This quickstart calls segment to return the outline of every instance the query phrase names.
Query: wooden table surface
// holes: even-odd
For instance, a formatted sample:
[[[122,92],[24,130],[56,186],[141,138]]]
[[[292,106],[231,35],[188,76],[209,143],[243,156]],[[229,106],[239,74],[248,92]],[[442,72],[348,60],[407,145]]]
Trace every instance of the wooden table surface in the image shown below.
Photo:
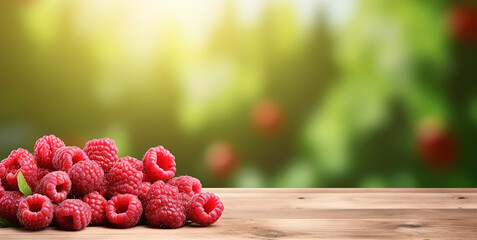
[[[103,227],[89,227],[81,231],[71,232],[51,228],[36,232],[27,231],[22,228],[0,228],[0,240],[19,239],[126,239],[422,239],[477,239],[477,189],[245,189],[229,188],[203,189],[216,193],[224,203],[225,209],[221,218],[215,225],[204,227],[189,225],[179,229],[159,229],[146,226],[138,226],[127,229],[118,229]]]

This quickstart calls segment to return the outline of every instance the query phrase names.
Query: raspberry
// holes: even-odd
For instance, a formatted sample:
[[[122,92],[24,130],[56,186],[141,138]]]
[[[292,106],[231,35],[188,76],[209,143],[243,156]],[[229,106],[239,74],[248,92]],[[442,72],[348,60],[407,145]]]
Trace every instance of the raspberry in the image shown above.
[[[186,218],[186,212],[185,208],[180,200],[177,187],[166,184],[159,182],[158,184],[154,183],[151,187],[147,196],[146,212],[145,216],[150,225],[171,228],[176,228],[181,227],[185,224]]]
[[[127,156],[126,157],[120,158],[119,161],[124,160],[128,161],[131,165],[132,166],[139,171],[142,171],[143,169],[143,162],[133,157]]]
[[[159,180],[150,185],[150,186],[145,198],[147,201],[154,198],[156,196],[162,194],[162,190],[165,186],[166,185],[163,181]],[[170,188],[167,190],[171,190],[174,189],[174,188]],[[177,187],[175,187],[175,188],[177,191],[178,193]],[[173,195],[176,193],[172,194],[172,193],[169,195]]]
[[[152,184],[149,182],[143,182],[141,186],[141,188],[138,197],[140,200],[143,206],[143,209],[145,210],[146,206],[147,193],[151,187]],[[145,212],[144,210],[139,224],[146,224],[145,213]],[[159,181],[157,182],[161,182],[163,181]]]
[[[187,215],[188,219],[192,220],[192,221],[202,225],[209,225],[215,223],[220,217],[224,209],[223,205],[219,198],[213,193],[201,193],[193,197],[190,203],[187,210]]]
[[[37,165],[33,156],[25,149],[20,148],[12,151],[8,157],[2,161],[6,171],[6,179],[7,187],[12,190],[18,190],[17,181],[17,175],[20,170],[31,189],[35,189],[37,182],[38,170]]]
[[[192,197],[187,194],[182,192],[183,193],[179,192],[179,195],[181,203],[187,211],[188,205],[189,207],[190,202],[192,199]]]
[[[77,199],[67,199],[58,205],[57,209],[55,212],[55,217],[60,228],[67,230],[80,230],[86,228],[91,221],[91,209],[89,205],[82,201]]]
[[[59,170],[63,171],[68,172],[71,167],[76,163],[81,161],[90,160],[87,156],[83,151],[83,150],[75,146],[71,146],[67,147],[63,147],[57,150],[53,156],[52,160],[52,164],[55,170]]]
[[[118,194],[125,194],[129,193],[137,196],[141,188],[143,176],[143,173],[135,169],[128,161],[123,160],[116,163],[110,170],[108,175],[109,189],[108,195],[111,197]]]
[[[139,192],[138,197],[143,203],[146,199],[146,197],[148,192],[151,187],[152,184],[149,182],[142,182],[140,191]]]
[[[26,228],[30,230],[39,230],[47,227],[52,221],[54,213],[54,209],[53,205],[48,197],[40,194],[36,194],[29,196],[21,201],[18,208],[17,217],[20,223]]]
[[[38,168],[37,179],[38,179],[37,182],[40,182],[43,177],[47,175],[47,174],[52,172],[52,170],[51,169],[43,168]]]
[[[163,180],[167,180],[173,177],[176,171],[176,167],[175,158],[169,151],[162,146],[157,146],[159,147],[151,148],[148,150],[143,158],[143,170],[147,176],[147,179],[151,181]]]
[[[51,199],[54,203],[59,203],[65,200],[71,189],[72,185],[71,181],[67,173],[60,171],[56,171],[48,174],[43,178],[38,186],[37,191],[39,193],[45,195]]]
[[[1,189],[3,189],[2,185],[2,182],[6,182],[6,178],[5,180],[6,174],[6,169],[3,163],[4,162],[0,162],[0,187],[2,187]],[[1,198],[1,194],[0,196]]]
[[[108,138],[104,138],[100,139],[94,139],[87,142],[83,150],[86,153],[90,160],[96,161],[103,169],[105,173],[108,173],[110,169],[118,159],[118,150],[116,146],[114,141]]]
[[[173,178],[167,182],[169,184],[177,187],[180,193],[185,193],[189,195],[191,197],[201,192],[202,186],[199,180],[196,178],[188,176],[181,176]]]
[[[58,204],[53,203],[53,218],[51,224],[50,222],[50,226],[57,226],[57,223],[55,214],[58,208]]]
[[[105,208],[107,204],[107,200],[100,194],[96,191],[95,191],[86,195],[83,199],[83,201],[89,205],[91,209],[92,214],[91,219],[91,224],[93,225],[97,225],[99,226],[107,224],[107,220],[105,212]]]
[[[100,189],[101,186],[104,180],[104,173],[102,168],[96,162],[89,160],[79,162],[73,166],[70,170],[68,174],[71,180],[72,184],[72,194],[78,197],[82,197],[90,192]]]
[[[107,197],[109,189],[109,182],[108,182],[106,177],[104,177],[104,179],[98,190],[98,191],[103,197]]]
[[[39,167],[47,168],[49,169],[53,169],[52,160],[54,153],[60,148],[65,146],[64,142],[60,139],[57,137],[53,135],[48,135],[50,136],[44,136],[36,141],[34,149],[34,153],[36,161]]]
[[[6,170],[4,165],[1,161],[0,164],[0,186],[1,184],[2,178],[3,180],[6,175]]]
[[[17,211],[20,203],[25,197],[21,192],[17,191],[5,191],[3,195],[4,196],[0,198],[0,217],[5,219],[9,221],[14,224],[18,224],[19,222],[16,216]]]
[[[5,190],[1,184],[0,185],[0,198],[2,198],[5,193]]]
[[[106,216],[110,223],[116,226],[125,228],[135,226],[139,222],[143,210],[141,202],[135,195],[129,194],[120,194],[115,196],[109,200],[105,208]]]

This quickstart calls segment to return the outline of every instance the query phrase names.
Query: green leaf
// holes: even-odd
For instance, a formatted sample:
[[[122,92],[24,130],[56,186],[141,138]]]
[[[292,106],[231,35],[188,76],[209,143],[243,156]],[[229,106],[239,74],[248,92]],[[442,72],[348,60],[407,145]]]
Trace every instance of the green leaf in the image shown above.
[[[0,227],[13,227],[14,225],[14,224],[7,220],[3,218],[0,218]]]
[[[21,192],[26,196],[32,195],[32,191],[28,184],[27,183],[21,171],[20,171],[17,176],[18,187]]]

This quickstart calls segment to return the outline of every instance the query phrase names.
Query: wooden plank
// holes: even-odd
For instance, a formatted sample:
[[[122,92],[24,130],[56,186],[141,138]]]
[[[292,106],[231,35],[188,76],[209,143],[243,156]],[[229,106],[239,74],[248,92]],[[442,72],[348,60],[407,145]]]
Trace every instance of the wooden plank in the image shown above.
[[[411,193],[386,192],[382,193],[285,193],[216,193],[223,201],[226,207],[233,209],[262,209],[265,205],[267,209],[281,209],[285,208],[292,209],[473,209],[477,208],[477,193]]]
[[[78,232],[70,232],[52,229],[37,232],[33,232],[9,228],[1,230],[2,239],[49,239],[53,240],[74,239],[157,239],[165,238],[170,239],[427,239],[474,239],[477,234],[477,218],[464,220],[460,219],[450,219],[445,221],[430,219],[413,219],[405,220],[383,219],[301,219],[281,219],[263,220],[225,219],[213,226],[209,227],[186,226],[180,229],[159,229],[146,226],[138,226],[128,229],[118,229],[99,227],[90,227]]]
[[[203,190],[204,192],[225,193],[376,193],[385,193],[389,192],[402,193],[477,193],[477,188],[204,188]]]
[[[430,218],[444,220],[451,218],[464,219],[472,219],[477,218],[477,209],[393,209],[251,209],[239,210],[231,209],[224,212],[222,219],[385,219],[426,219]]]
[[[147,226],[138,226],[127,229],[118,229],[107,227],[90,227],[78,232],[63,231],[51,227],[43,231],[33,232],[18,228],[8,228],[0,229],[0,240],[19,239],[126,239],[249,239],[444,239],[477,239],[477,189],[401,189],[341,189],[204,189],[218,194],[226,206],[222,217],[215,225],[207,227],[188,225],[179,229],[160,229]]]

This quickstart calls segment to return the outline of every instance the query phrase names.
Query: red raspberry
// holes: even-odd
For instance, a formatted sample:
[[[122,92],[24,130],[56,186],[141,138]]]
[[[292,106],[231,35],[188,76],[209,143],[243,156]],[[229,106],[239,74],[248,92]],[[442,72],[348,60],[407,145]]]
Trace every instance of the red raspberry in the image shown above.
[[[192,199],[192,197],[185,193],[183,193],[179,192],[179,194],[180,200],[186,211],[188,207],[190,203],[190,202]]]
[[[86,228],[91,221],[91,209],[89,205],[82,201],[77,199],[67,199],[58,205],[58,207],[55,213],[55,217],[60,228],[67,230],[80,230]]]
[[[75,146],[71,146],[67,147],[63,147],[57,150],[53,156],[52,160],[52,164],[55,170],[59,170],[63,171],[68,172],[71,167],[76,163],[82,161],[89,160],[88,156],[83,151],[83,150]]]
[[[162,146],[157,146],[159,147],[151,148],[148,150],[143,158],[143,170],[146,175],[148,180],[153,181],[161,180],[165,181],[172,178],[176,172],[176,168],[175,157],[166,149]]]
[[[58,208],[58,204],[52,203],[53,205],[53,218],[51,224],[50,222],[50,226],[57,226],[57,223],[55,214]]]
[[[0,198],[0,217],[5,219],[9,221],[14,224],[19,224],[16,214],[20,203],[25,197],[22,192],[16,191],[5,191],[3,195],[4,196]]]
[[[186,211],[184,206],[183,206],[179,196],[177,187],[166,184],[159,182],[158,184],[154,183],[151,187],[147,196],[146,212],[145,216],[149,224],[153,226],[165,227],[170,228],[176,228],[181,227],[185,224],[186,218]]]
[[[191,197],[201,192],[202,186],[200,181],[196,178],[189,176],[181,176],[173,178],[166,183],[177,187],[180,193],[185,193],[189,195]]]
[[[39,230],[47,227],[52,221],[54,213],[54,209],[53,205],[48,197],[43,195],[37,194],[29,196],[21,201],[18,208],[17,217],[20,223],[26,228],[30,230]]]
[[[148,192],[151,187],[152,184],[149,182],[142,182],[141,188],[139,194],[138,193],[138,198],[143,202],[145,202],[146,198]]]
[[[133,157],[127,156],[125,157],[123,157],[119,159],[119,161],[124,160],[125,160],[131,164],[131,166],[135,168],[136,170],[141,171],[143,170],[143,162]]]
[[[104,177],[104,179],[98,190],[99,194],[100,194],[104,197],[107,197],[109,189],[109,182],[108,182],[106,177]]]
[[[6,174],[6,170],[4,165],[3,162],[0,162],[0,187],[2,187],[2,188],[0,189],[4,189],[2,186],[2,182],[6,184],[6,178],[5,180]]]
[[[36,161],[39,167],[47,168],[49,169],[53,169],[52,160],[54,153],[60,148],[65,146],[64,142],[60,139],[57,137],[53,135],[48,135],[50,136],[44,136],[36,141],[34,149],[34,153]]]
[[[36,189],[37,182],[38,170],[37,165],[33,156],[25,149],[20,148],[12,151],[8,157],[2,161],[2,163],[6,170],[6,178],[7,187],[12,190],[18,190],[17,179],[18,172],[21,171],[26,181],[32,190]]]
[[[106,216],[110,223],[116,226],[125,228],[135,226],[140,220],[143,209],[141,202],[135,195],[129,194],[120,194],[115,196],[109,200],[105,208]]]
[[[43,168],[38,168],[37,179],[38,179],[37,182],[40,182],[43,177],[52,172],[52,170],[51,169]]]
[[[140,200],[143,206],[144,211],[143,212],[139,224],[147,224],[145,217],[145,212],[147,200],[147,193],[148,193],[150,188],[151,188],[152,183],[145,181],[143,181],[141,187],[138,197]],[[162,182],[162,184],[164,184],[163,181],[159,181],[157,182]]]
[[[145,198],[147,201],[154,198],[161,193],[162,190],[165,186],[167,184],[160,180],[159,180],[150,185],[148,192],[146,194],[146,198]],[[175,189],[177,189],[176,187]],[[178,193],[178,190],[177,191]]]
[[[51,199],[54,203],[59,203],[65,200],[71,189],[72,185],[71,181],[67,173],[60,171],[56,171],[46,175],[41,181],[37,188],[37,192],[41,194],[45,195]]]
[[[71,180],[72,184],[72,191],[71,189],[72,194],[78,197],[81,197],[93,191],[100,189],[102,184],[104,180],[104,173],[102,168],[96,162],[89,160],[85,161],[82,161],[75,164],[70,170],[68,174]]]
[[[0,185],[0,198],[2,198],[5,193],[5,190],[1,184]]]
[[[192,221],[202,225],[209,225],[215,223],[220,217],[224,209],[224,206],[220,200],[215,194],[211,193],[200,193],[193,197],[191,201],[187,210],[187,215],[188,219],[192,220]]]
[[[6,175],[6,170],[4,165],[1,161],[0,164],[0,186],[2,181]]]
[[[143,186],[144,188],[148,188],[141,191],[145,191],[147,190],[144,195],[142,195],[143,204],[143,208],[146,209],[147,203],[148,202],[150,198],[154,198],[154,196],[158,194],[158,190],[159,191],[166,185],[163,181],[159,180],[153,183],[148,186]],[[154,195],[149,196],[150,191],[153,187],[157,193]]]
[[[86,153],[90,160],[96,161],[103,169],[105,173],[108,173],[110,169],[118,159],[118,149],[115,144],[114,140],[107,138],[100,139],[94,139],[87,142],[83,150]]]
[[[105,208],[107,204],[107,200],[100,194],[96,191],[95,191],[86,195],[83,199],[83,201],[89,205],[91,209],[92,214],[91,223],[93,225],[99,225],[97,226],[105,225],[107,224],[107,220],[105,210]]]
[[[121,194],[125,194],[129,193],[137,196],[139,193],[142,185],[143,173],[135,169],[128,161],[123,160],[116,163],[110,170],[108,175],[109,189],[109,197],[113,197],[114,195]]]

